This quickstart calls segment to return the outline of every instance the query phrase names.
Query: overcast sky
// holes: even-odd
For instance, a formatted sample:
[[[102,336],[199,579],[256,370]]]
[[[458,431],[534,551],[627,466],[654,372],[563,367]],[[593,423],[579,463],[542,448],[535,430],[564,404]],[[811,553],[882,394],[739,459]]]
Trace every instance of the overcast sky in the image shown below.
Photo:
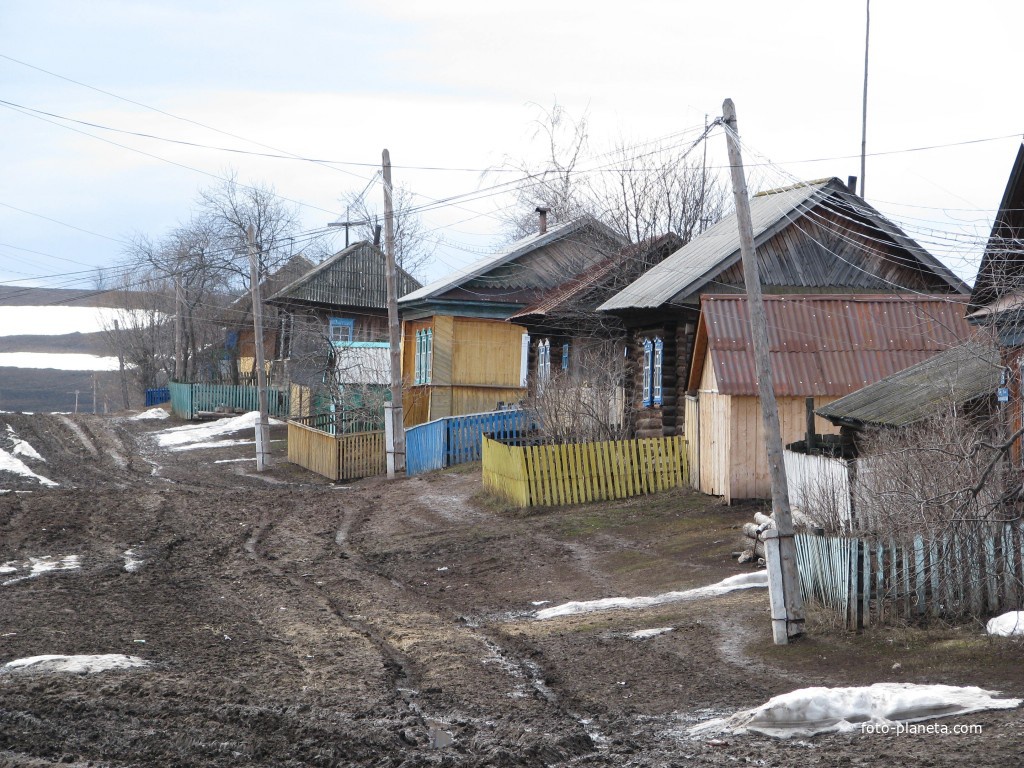
[[[488,187],[508,177],[478,172],[510,157],[543,156],[531,123],[557,100],[574,115],[588,114],[592,147],[584,167],[600,165],[599,155],[620,138],[637,143],[668,136],[682,142],[730,97],[736,102],[752,187],[859,173],[865,2],[786,1],[708,2],[637,0],[627,3],[452,0],[193,2],[189,0],[1,0],[0,16],[0,100],[104,126],[226,148],[287,153],[342,162],[325,165],[184,147],[0,108],[0,281],[89,288],[91,267],[114,265],[136,232],[158,237],[187,218],[198,190],[234,168],[240,179],[271,183],[279,194],[301,204],[302,227],[311,231],[343,216],[339,196],[366,186],[385,146],[392,152],[395,182],[407,185],[425,202]],[[1024,130],[1017,35],[1024,26],[1024,2],[875,1],[872,9],[868,144],[868,159],[866,198],[969,280]],[[426,213],[430,236],[441,245],[427,277],[439,276],[501,243],[501,213],[509,198],[491,196]],[[709,140],[710,163],[722,163],[725,139],[718,132]],[[219,133],[154,110],[216,128]]]

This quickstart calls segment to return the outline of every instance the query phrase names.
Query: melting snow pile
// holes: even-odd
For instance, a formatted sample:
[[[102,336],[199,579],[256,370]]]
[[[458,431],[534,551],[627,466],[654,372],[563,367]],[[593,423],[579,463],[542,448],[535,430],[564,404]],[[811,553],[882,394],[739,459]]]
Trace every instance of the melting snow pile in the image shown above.
[[[661,635],[673,631],[673,627],[664,627],[660,628],[654,628],[635,631],[629,634],[629,638],[635,640],[642,640]]]
[[[1014,611],[1003,614],[988,621],[986,628],[986,632],[991,635],[1001,636],[1005,637],[1019,635],[1024,635],[1024,611]]]
[[[54,487],[59,484],[33,471],[19,456],[31,460],[45,462],[44,458],[26,441],[20,438],[11,426],[7,424],[7,440],[12,447],[8,450],[0,447],[0,472],[7,472],[34,479],[41,484],[48,487]]]
[[[47,573],[66,570],[75,570],[81,568],[81,560],[79,555],[68,555],[61,557],[44,556],[37,558],[31,557],[26,561],[9,561],[0,566],[0,574],[20,574],[13,578],[3,581],[0,586],[6,586],[30,578],[34,578]]]
[[[112,670],[136,668],[148,666],[149,662],[137,657],[120,654],[102,654],[98,655],[43,655],[18,659],[7,663],[0,667],[0,673],[30,672],[37,673],[69,673],[88,674]]]
[[[217,420],[212,422],[174,427],[162,431],[157,434],[158,444],[164,447],[182,446],[199,443],[209,443],[214,438],[248,429],[253,430],[260,415],[256,410],[242,415]],[[217,441],[203,447],[220,447],[221,445],[238,444],[237,441]],[[283,423],[271,418],[268,422],[273,425]]]
[[[644,608],[668,603],[721,595],[737,590],[767,587],[767,571],[741,574],[727,578],[715,584],[683,591],[669,592],[654,596],[646,596],[630,598],[620,597],[567,603],[538,611],[535,618],[539,620],[544,620],[562,616],[607,610]]]
[[[162,408],[154,407],[131,417],[134,420],[160,420],[169,418],[169,413]]]
[[[780,738],[805,737],[826,732],[864,730],[866,726],[896,729],[898,725],[954,715],[960,715],[991,709],[1011,709],[1020,705],[1022,699],[995,699],[996,692],[974,687],[896,683],[879,683],[866,687],[834,688],[816,687],[801,689],[774,697],[759,707],[705,723],[689,729],[692,736],[711,736],[723,733],[742,734],[753,732]]]
[[[131,573],[139,571],[145,562],[139,558],[139,554],[132,548],[125,551],[122,556],[125,562],[124,566],[124,570]]]

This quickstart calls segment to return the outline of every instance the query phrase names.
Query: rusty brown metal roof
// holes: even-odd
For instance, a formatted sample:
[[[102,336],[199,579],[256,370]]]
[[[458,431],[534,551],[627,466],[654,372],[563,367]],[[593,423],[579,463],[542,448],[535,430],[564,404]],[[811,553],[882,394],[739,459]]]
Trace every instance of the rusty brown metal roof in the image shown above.
[[[963,314],[968,297],[904,295],[773,295],[764,297],[775,392],[780,396],[843,396],[922,361],[968,338],[973,333]],[[702,296],[700,326],[691,389],[705,363],[701,350],[709,350],[720,394],[756,396],[757,386],[746,296]]]

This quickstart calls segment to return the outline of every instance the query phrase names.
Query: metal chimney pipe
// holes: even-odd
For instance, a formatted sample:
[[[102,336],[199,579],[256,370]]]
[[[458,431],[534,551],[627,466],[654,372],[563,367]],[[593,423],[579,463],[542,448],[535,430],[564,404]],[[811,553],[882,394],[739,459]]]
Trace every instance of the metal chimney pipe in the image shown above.
[[[849,192],[853,194],[857,194],[857,185],[858,177],[850,175],[848,178],[847,184]]]
[[[550,209],[548,207],[538,206],[535,210],[539,215],[539,234],[544,235],[547,230],[547,215]]]

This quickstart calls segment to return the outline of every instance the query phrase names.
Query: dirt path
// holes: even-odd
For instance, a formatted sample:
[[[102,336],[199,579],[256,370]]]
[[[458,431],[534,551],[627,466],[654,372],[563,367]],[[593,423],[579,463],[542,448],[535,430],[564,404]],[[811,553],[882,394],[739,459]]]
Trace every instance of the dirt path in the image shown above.
[[[148,432],[167,426],[112,420],[3,415],[47,460],[39,471],[61,484],[52,490],[2,474],[0,495],[0,563],[77,556],[80,568],[47,572],[0,587],[0,662],[43,654],[130,654],[152,662],[151,667],[92,675],[0,673],[0,764],[11,765],[526,766],[557,765],[645,766],[763,764],[904,764],[961,765],[968,754],[975,765],[1015,765],[1023,729],[1017,711],[971,717],[986,733],[928,742],[919,738],[828,736],[797,744],[745,737],[713,743],[688,739],[687,726],[805,685],[866,683],[892,679],[990,685],[1020,696],[1024,689],[1018,646],[903,635],[862,636],[824,635],[782,651],[766,647],[766,599],[761,589],[705,600],[536,621],[537,603],[656,593],[712,583],[739,571],[727,555],[750,509],[727,509],[694,494],[679,492],[624,503],[522,513],[486,500],[473,468],[392,482],[369,480],[339,488],[282,462],[265,478],[255,476],[245,448],[172,452],[158,448]],[[673,630],[642,641],[629,638],[635,630],[662,627]],[[935,662],[934,645],[949,649],[944,663]]]

